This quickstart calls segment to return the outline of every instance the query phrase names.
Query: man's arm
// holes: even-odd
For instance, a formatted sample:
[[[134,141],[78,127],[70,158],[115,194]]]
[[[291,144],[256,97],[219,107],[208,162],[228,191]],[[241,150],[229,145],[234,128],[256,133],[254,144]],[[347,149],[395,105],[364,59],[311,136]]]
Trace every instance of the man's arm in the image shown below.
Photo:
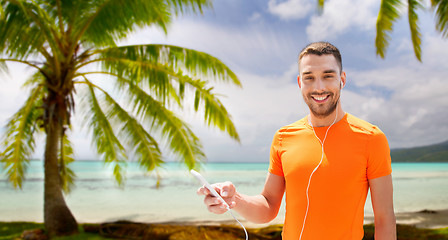
[[[371,197],[374,214],[375,232],[375,239],[380,240],[396,240],[396,222],[393,205],[393,193],[392,178],[390,174],[389,175],[369,180],[369,184],[371,193]]]
[[[231,207],[247,220],[256,223],[265,223],[271,221],[277,216],[281,203],[285,189],[285,182],[283,177],[268,173],[264,188],[261,194],[253,196],[248,196],[237,192],[234,185],[230,182],[213,184],[216,190]],[[207,205],[209,211],[218,214],[226,212],[225,206],[220,201],[218,198],[212,196],[206,187],[198,189],[198,194],[205,195],[204,203]]]

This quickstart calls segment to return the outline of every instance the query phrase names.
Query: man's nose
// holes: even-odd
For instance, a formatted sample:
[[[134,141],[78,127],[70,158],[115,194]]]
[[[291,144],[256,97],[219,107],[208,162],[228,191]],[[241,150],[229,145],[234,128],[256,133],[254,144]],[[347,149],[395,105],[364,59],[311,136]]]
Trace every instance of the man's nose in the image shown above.
[[[325,85],[322,79],[321,78],[317,78],[319,79],[316,79],[315,84],[315,89],[313,90],[318,91],[325,91]]]

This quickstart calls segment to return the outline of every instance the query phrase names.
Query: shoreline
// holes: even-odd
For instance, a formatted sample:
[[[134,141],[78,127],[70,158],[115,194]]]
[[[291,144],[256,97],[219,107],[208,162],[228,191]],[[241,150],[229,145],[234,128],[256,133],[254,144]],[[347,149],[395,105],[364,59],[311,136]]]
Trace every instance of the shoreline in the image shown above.
[[[396,223],[404,225],[411,225],[420,228],[432,229],[439,228],[448,228],[448,209],[435,210],[429,209],[425,209],[420,211],[414,212],[401,212],[395,213],[396,219]],[[374,215],[370,216],[364,216],[364,224],[374,224]]]
[[[396,213],[397,224],[413,225],[419,228],[444,228],[448,227],[448,209],[438,210],[431,210],[426,209],[416,212],[408,212]]]
[[[434,229],[437,228],[448,228],[448,209],[435,210],[426,209],[416,212],[401,212],[395,213],[396,217],[396,223],[402,225],[407,225],[414,226],[418,228]],[[182,226],[241,226],[234,220],[212,220],[208,219],[202,220],[188,220],[176,219],[164,221],[153,221],[147,220],[136,221],[124,218],[118,218],[102,221],[85,221],[87,220],[77,221],[81,224],[98,224],[116,222],[129,222],[145,224],[177,225]],[[255,229],[263,228],[273,226],[283,225],[284,217],[279,216],[269,223],[257,224],[253,223],[239,217],[239,220],[246,228]],[[364,216],[364,225],[374,224],[374,216]],[[43,223],[39,221],[32,221],[0,220],[0,222],[28,222]]]

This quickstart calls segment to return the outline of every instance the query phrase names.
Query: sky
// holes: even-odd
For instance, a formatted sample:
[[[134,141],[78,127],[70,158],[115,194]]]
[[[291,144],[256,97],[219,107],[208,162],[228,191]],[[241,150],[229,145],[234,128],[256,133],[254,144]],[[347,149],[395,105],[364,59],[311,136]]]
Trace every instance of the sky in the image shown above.
[[[214,0],[212,9],[205,9],[203,14],[187,13],[174,19],[166,34],[158,28],[151,27],[138,30],[122,41],[120,45],[157,43],[172,44],[208,53],[220,59],[236,73],[242,83],[243,88],[215,83],[215,92],[223,95],[221,100],[231,114],[241,139],[240,144],[216,129],[206,127],[200,116],[182,113],[202,142],[209,161],[230,162],[268,162],[270,145],[275,131],[306,116],[309,111],[303,100],[297,84],[298,67],[297,57],[301,49],[313,41],[328,41],[338,47],[342,53],[343,67],[347,75],[347,83],[341,98],[344,111],[377,125],[386,134],[391,148],[413,147],[437,143],[448,140],[448,41],[435,31],[434,16],[430,11],[419,11],[422,36],[422,63],[414,57],[406,12],[395,25],[385,59],[378,58],[374,45],[376,30],[376,20],[380,2],[375,0],[356,1],[344,0],[327,0],[322,14],[318,14],[316,0]],[[15,64],[9,64],[10,72],[9,77],[2,77],[0,93],[0,125],[4,126],[9,118],[18,110],[25,99],[26,91],[20,88],[25,78],[31,74],[31,69]],[[80,159],[98,159],[91,147],[89,133],[77,124],[83,120],[76,116],[70,137],[75,146],[75,158]],[[42,158],[43,137],[39,142],[34,158]]]

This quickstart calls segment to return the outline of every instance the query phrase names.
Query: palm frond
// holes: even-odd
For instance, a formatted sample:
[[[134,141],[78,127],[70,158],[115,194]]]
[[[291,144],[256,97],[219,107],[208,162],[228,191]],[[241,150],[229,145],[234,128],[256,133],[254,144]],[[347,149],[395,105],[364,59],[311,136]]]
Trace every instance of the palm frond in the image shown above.
[[[434,9],[435,7],[436,28],[444,37],[448,37],[448,0],[431,0],[432,6]]]
[[[7,64],[6,65],[6,60],[2,59],[0,59],[0,75],[3,74],[9,74],[9,70]]]
[[[75,173],[68,165],[75,161],[74,157],[74,153],[71,142],[68,138],[66,134],[64,134],[61,140],[62,144],[61,143],[62,148],[59,157],[59,172],[61,180],[62,189],[66,194],[70,193],[74,186],[74,182],[76,178],[76,174]]]
[[[86,123],[92,132],[93,133],[92,138],[99,156],[104,159],[106,163],[110,164],[114,164],[116,166],[123,164],[126,159],[126,156],[124,148],[121,143],[118,139],[107,117],[101,108],[92,85],[88,84],[88,94],[86,98],[87,104],[85,104],[91,108],[85,113],[87,121]],[[120,187],[123,183],[124,176],[121,171],[121,167],[116,167],[115,178]],[[87,83],[89,81],[86,79]]]
[[[55,23],[49,14],[41,7],[50,6],[45,3],[38,4],[37,2],[29,2],[21,0],[13,0],[10,2],[16,2],[24,13],[29,19],[32,24],[30,25],[36,25],[39,29],[44,35],[46,40],[53,52],[53,55],[57,54],[60,46],[58,41],[61,38],[59,30]]]
[[[109,119],[117,120],[122,123],[123,126],[119,134],[120,138],[124,140],[132,151],[132,155],[137,159],[141,166],[148,172],[153,170],[163,163],[162,155],[157,142],[137,120],[124,109],[108,94],[104,91],[105,100],[111,108],[108,114],[107,113]]]
[[[149,90],[153,96],[165,104],[170,105],[173,99],[179,106],[181,102],[180,98],[176,93],[176,89],[174,89],[170,82],[171,78],[170,74],[172,71],[165,66],[157,63],[147,62],[143,60],[130,60],[125,57],[121,57],[119,58],[109,58],[102,62],[104,71],[118,77],[123,77],[127,79],[131,79],[131,84],[139,85],[144,88]],[[124,82],[118,81],[118,83],[128,84],[127,80]],[[118,85],[119,89],[124,86]]]
[[[166,56],[167,62],[165,63],[173,66],[188,75],[207,80],[216,80],[228,83],[231,83],[237,86],[241,87],[241,83],[235,73],[220,60],[206,53],[190,49],[169,45],[153,45],[161,50],[162,59]]]
[[[195,93],[194,100],[194,108],[197,112],[202,104],[204,112],[204,119],[209,126],[212,125],[223,131],[227,132],[231,137],[239,142],[240,140],[236,128],[233,123],[229,114],[224,106],[218,98],[217,95],[212,92],[213,88],[206,88],[206,81],[197,80],[193,80],[187,76],[183,76],[178,78],[182,84],[186,84],[193,89]]]
[[[163,103],[170,105],[170,101],[174,100],[179,106],[183,97],[184,87],[182,81],[178,81],[179,86],[173,87],[171,80],[187,75],[208,80],[219,80],[241,86],[238,78],[232,71],[219,60],[207,54],[198,51],[167,45],[141,45],[139,46],[129,46],[114,48],[110,48],[99,52],[97,59],[91,62],[101,62],[103,67],[104,72],[108,72],[116,76],[121,76],[132,80],[132,84],[136,84],[149,89],[154,97]]]
[[[171,7],[176,15],[181,14],[179,13],[184,13],[186,9],[190,9],[194,12],[200,11],[198,12],[202,13],[203,11],[203,7],[212,7],[212,2],[209,0],[168,0],[167,2]]]
[[[4,163],[8,178],[15,188],[21,188],[26,170],[29,163],[29,159],[35,149],[35,138],[38,122],[43,113],[42,105],[43,89],[42,85],[39,85],[33,89],[29,97],[24,104],[12,117],[7,124],[5,134],[2,144],[6,148],[2,154],[2,162]]]
[[[325,3],[325,0],[318,0],[318,11],[320,15],[323,11]]]
[[[390,38],[391,40],[390,34],[393,29],[393,24],[400,16],[398,8],[402,6],[400,0],[382,0],[377,20],[376,26],[377,32],[375,42],[376,49],[376,53],[382,58],[384,58],[386,50],[389,44]]]
[[[43,50],[42,47],[46,39],[45,34],[32,20],[23,9],[21,4],[7,2],[2,4],[4,12],[0,17],[0,52],[8,56],[20,59],[24,59],[31,55],[37,54],[38,52]],[[23,1],[19,2],[23,4]]]
[[[26,80],[22,86],[22,88],[32,88],[40,84],[40,85],[44,85],[45,79],[45,78],[40,71],[36,71],[31,77]]]
[[[40,64],[32,61],[30,61],[16,59],[4,58],[0,58],[0,74],[9,74],[9,70],[7,65],[6,62],[12,62],[21,63],[25,65],[27,65],[37,70],[37,72],[30,78],[25,82],[32,84],[34,86],[36,82],[41,82],[42,84],[42,81],[46,75],[46,70],[45,66],[42,68],[35,64]]]
[[[96,46],[114,46],[116,40],[124,38],[132,31],[139,27],[157,25],[165,30],[171,18],[170,11],[165,1],[161,0],[154,0],[150,1],[142,0],[130,0],[126,1],[118,0],[104,0],[100,1],[92,1],[90,11],[83,13],[82,22],[76,23],[78,24],[75,35],[76,40],[81,40],[87,44],[92,44]]]
[[[414,52],[416,57],[420,62],[421,60],[421,34],[420,29],[418,25],[418,16],[417,11],[418,9],[422,9],[422,5],[419,0],[408,0],[408,16],[411,34],[412,44],[413,42]]]
[[[234,85],[241,86],[241,84],[236,74],[232,71],[220,60],[206,53],[194,50],[171,45],[153,44],[143,45],[126,46],[106,49],[100,52],[101,59],[109,60],[111,61],[104,61],[106,68],[110,70],[114,68],[113,64],[122,61],[129,61],[136,65],[152,64],[155,65],[168,66],[176,71],[176,72],[181,71],[188,75],[209,80],[216,80],[234,84]]]
[[[168,110],[165,106],[143,90],[137,86],[129,83],[127,90],[129,101],[133,107],[133,112],[135,112],[152,126],[157,126],[149,131],[159,131],[166,140],[168,146],[173,152],[179,156],[181,162],[185,163],[189,169],[195,168],[205,159],[205,155],[202,150],[202,146],[199,140],[187,124],[175,115],[172,111]]]
[[[118,81],[120,90],[128,84],[137,85],[144,89],[149,88],[151,95],[164,104],[171,99],[175,99],[179,105],[185,94],[186,83],[195,94],[195,110],[198,111],[199,102],[204,108],[204,118],[208,125],[212,125],[223,131],[225,131],[234,139],[239,140],[238,134],[229,114],[216,95],[212,93],[212,88],[207,88],[207,81],[193,80],[190,75],[221,79],[224,81],[230,81],[240,87],[240,83],[236,75],[221,62],[217,59],[207,54],[193,50],[164,45],[143,45],[141,46],[130,46],[108,49],[100,53],[99,59],[102,59],[104,72],[110,72],[119,78],[122,76],[126,79],[131,79],[131,82],[123,81]],[[177,82],[177,86],[172,85]]]

